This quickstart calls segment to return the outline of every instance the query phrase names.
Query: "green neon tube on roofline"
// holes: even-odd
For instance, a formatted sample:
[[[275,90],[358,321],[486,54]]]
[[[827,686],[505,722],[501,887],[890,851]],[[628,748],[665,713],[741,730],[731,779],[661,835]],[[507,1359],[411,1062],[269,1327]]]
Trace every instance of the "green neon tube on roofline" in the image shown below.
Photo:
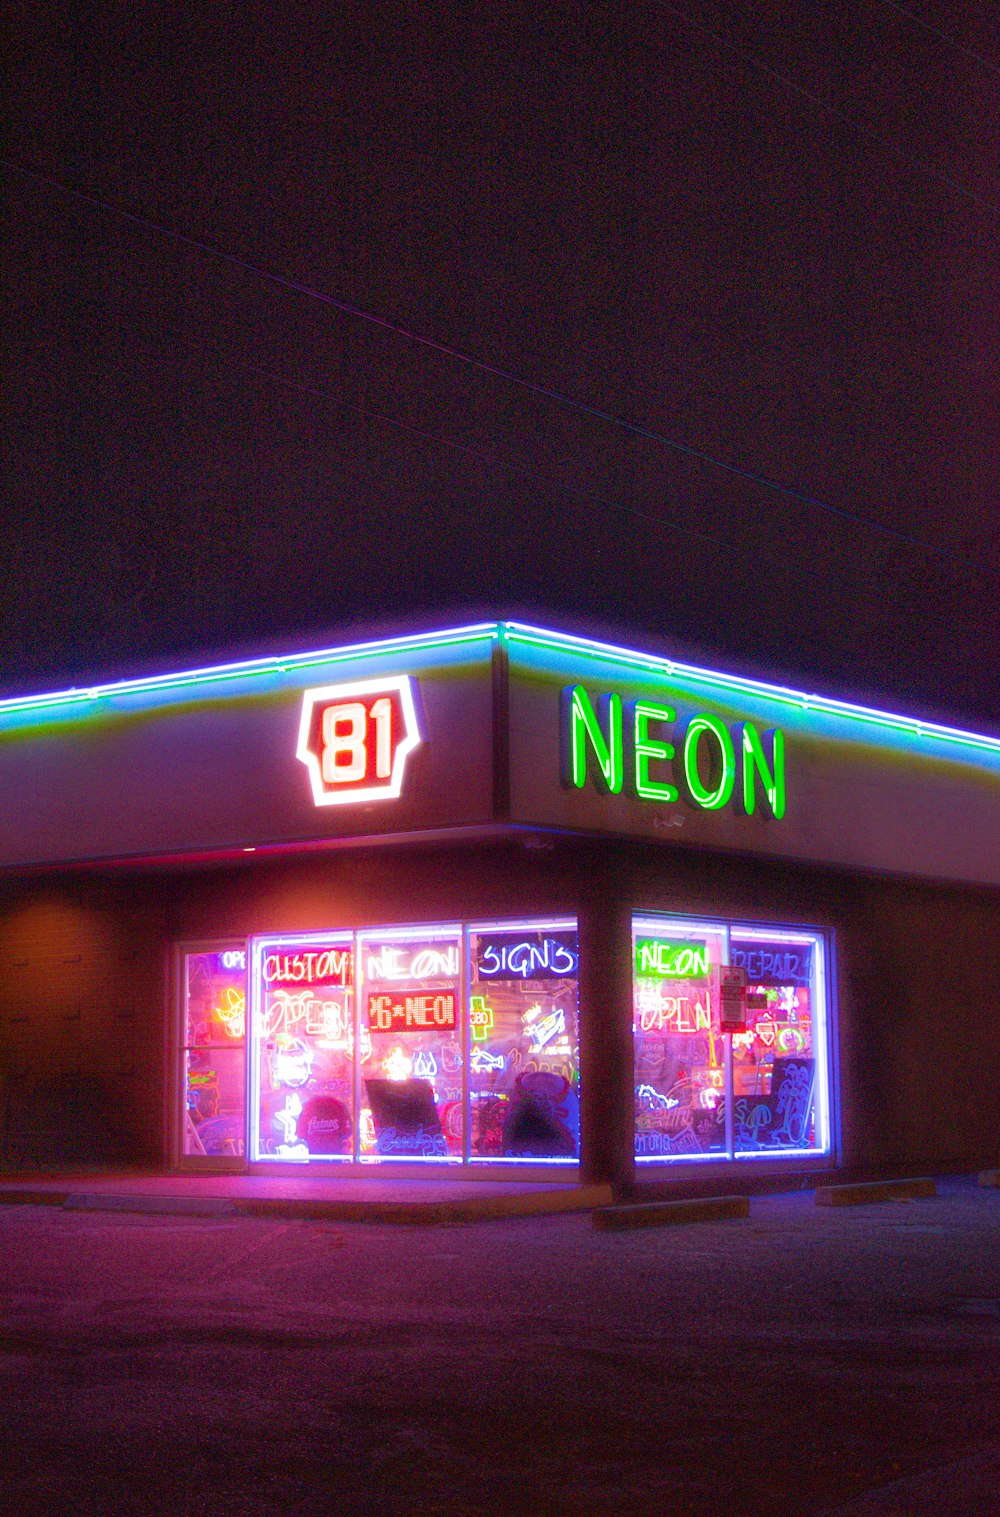
[[[542,651],[570,653],[624,664],[628,667],[707,684],[734,695],[742,694],[787,705],[797,709],[884,728],[902,737],[921,738],[972,748],[982,753],[1000,755],[1000,738],[993,737],[792,689],[740,676],[733,676],[652,654],[630,650],[595,640],[548,630],[517,622],[505,622],[502,631],[502,641],[508,644],[520,643]]]
[[[262,679],[319,666],[384,655],[462,645],[485,638],[496,639],[498,632],[496,623],[483,623],[437,632],[410,635],[307,652],[203,667],[190,670],[104,683],[29,696],[0,699],[0,716],[36,712],[40,715],[61,706],[85,706],[93,702],[121,695],[151,694],[196,687],[223,681]]]
[[[728,693],[761,698],[794,708],[882,728],[904,738],[926,739],[1000,756],[1000,739],[743,677],[729,675],[665,657],[514,621],[478,623],[434,632],[407,635],[294,654],[229,663],[0,700],[0,723],[6,715],[42,719],[50,713],[72,716],[101,701],[121,695],[143,695],[202,687],[223,681],[262,680],[322,665],[402,653],[461,646],[485,638],[505,644],[519,644],[544,652],[568,654],[605,660],[663,675],[690,679]]]

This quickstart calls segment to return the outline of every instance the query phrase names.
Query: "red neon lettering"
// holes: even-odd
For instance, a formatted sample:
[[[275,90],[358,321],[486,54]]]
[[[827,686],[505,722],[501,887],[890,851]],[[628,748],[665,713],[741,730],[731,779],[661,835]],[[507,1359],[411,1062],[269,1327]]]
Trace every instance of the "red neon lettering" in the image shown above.
[[[637,1019],[640,1030],[645,1033],[661,1030],[668,1027],[679,1033],[692,1033],[711,1030],[711,1017],[709,1004],[695,1001],[693,1005],[688,997],[667,996],[660,998],[643,998],[637,1009]]]
[[[372,1032],[429,1031],[456,1028],[456,998],[453,992],[403,995],[396,997],[389,993],[371,993],[368,998],[368,1022]]]
[[[327,984],[348,985],[352,975],[352,954],[349,948],[334,948],[324,950],[309,950],[294,954],[268,954],[263,961],[263,980],[269,985],[296,984]]]
[[[408,1027],[415,1026],[422,1028],[432,1027],[434,1025],[431,1009],[427,1003],[432,1003],[432,997],[425,995],[418,995],[406,997],[406,1018]]]
[[[388,697],[383,696],[371,707],[371,716],[376,726],[376,762],[375,773],[377,779],[386,779],[391,775],[392,765],[392,744],[391,740],[392,720],[392,704]]]

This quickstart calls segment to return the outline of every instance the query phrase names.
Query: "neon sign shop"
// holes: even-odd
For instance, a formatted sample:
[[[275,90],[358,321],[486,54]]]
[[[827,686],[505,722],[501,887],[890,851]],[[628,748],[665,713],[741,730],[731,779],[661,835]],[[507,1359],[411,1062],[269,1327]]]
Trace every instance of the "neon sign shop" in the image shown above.
[[[696,1175],[708,1183],[742,1173],[877,1172],[881,1167],[995,1164],[994,1071],[988,1060],[989,953],[968,951],[1000,933],[1000,739],[511,620],[385,638],[0,700],[0,962],[4,969],[0,1062],[23,1082],[78,1081],[108,1111],[105,1139],[122,1132],[123,1160],[188,1171],[375,1175],[397,1166],[451,1176],[601,1181],[623,1197]],[[64,1138],[36,1136],[35,1162],[58,1163],[58,1142],[79,1141],[68,1105]],[[902,1027],[920,1027],[919,1057]]]

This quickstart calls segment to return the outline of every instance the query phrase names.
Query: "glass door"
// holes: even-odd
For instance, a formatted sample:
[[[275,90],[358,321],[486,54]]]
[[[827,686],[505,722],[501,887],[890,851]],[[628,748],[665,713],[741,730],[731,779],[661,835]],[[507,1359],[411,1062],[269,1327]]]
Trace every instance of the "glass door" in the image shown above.
[[[354,1148],[355,1076],[354,948],[350,932],[256,938],[253,945],[251,1143],[252,1160],[304,1164],[313,1160],[351,1162]]]
[[[463,1094],[463,931],[457,926],[375,930],[358,935],[359,983],[359,1020],[364,1041],[359,1071],[360,1157],[365,1164],[389,1161],[462,1162],[464,1145]]]

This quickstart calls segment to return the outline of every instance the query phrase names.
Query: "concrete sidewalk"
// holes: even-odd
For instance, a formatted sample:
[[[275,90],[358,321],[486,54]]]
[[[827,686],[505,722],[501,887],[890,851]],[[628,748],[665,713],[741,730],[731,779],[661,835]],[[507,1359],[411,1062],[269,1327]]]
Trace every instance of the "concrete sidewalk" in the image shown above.
[[[408,1178],[404,1177],[340,1178],[252,1175],[127,1174],[124,1173],[0,1177],[0,1205],[39,1204],[82,1210],[212,1216],[242,1215],[408,1224],[442,1224],[593,1210],[612,1204],[610,1186],[568,1183]]]

